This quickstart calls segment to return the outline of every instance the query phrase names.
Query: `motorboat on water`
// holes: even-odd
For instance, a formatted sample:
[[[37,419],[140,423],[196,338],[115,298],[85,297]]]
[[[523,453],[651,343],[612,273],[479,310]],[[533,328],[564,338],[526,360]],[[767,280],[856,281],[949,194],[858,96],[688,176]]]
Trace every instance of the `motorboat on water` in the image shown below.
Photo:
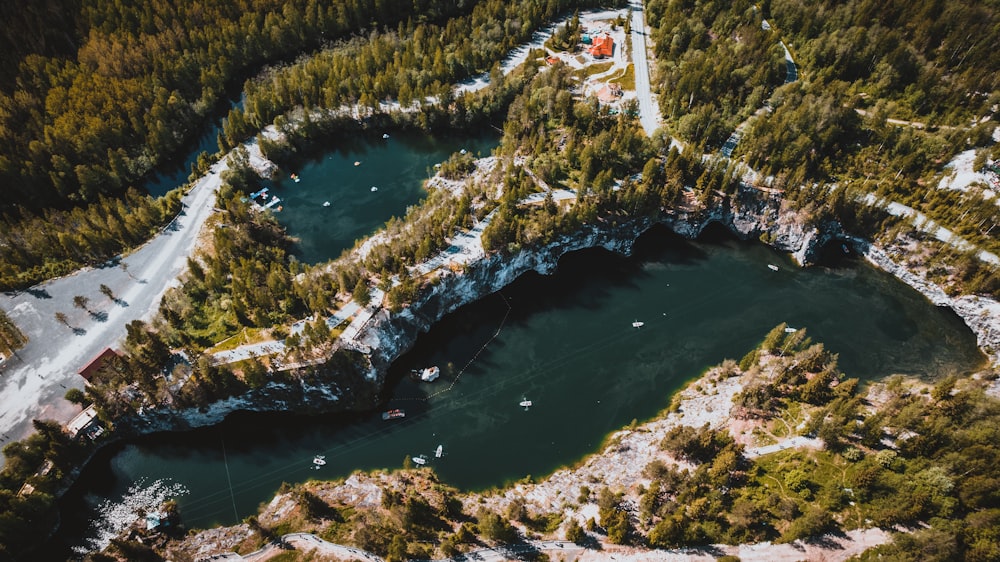
[[[383,140],[387,139],[391,136],[387,133],[384,133],[382,136]]]
[[[776,265],[772,264],[768,264],[768,266],[767,267],[773,271],[778,271],[779,269],[780,268]]]
[[[426,382],[432,382],[440,376],[440,370],[438,366],[431,366],[418,371],[418,370],[411,371],[413,375],[420,380]]]
[[[382,419],[385,420],[399,419],[405,417],[405,412],[401,409],[392,409],[382,413]]]
[[[632,327],[637,328],[641,328],[643,325],[644,327],[644,322],[640,321],[635,321],[633,322],[632,323]]]
[[[427,461],[426,457],[423,455],[419,455],[412,458],[413,463],[418,465],[421,466],[426,465]]]
[[[525,397],[523,397],[522,401],[518,404],[522,407],[526,410],[527,410],[533,405],[532,401],[529,400]]]
[[[293,173],[290,176],[291,179],[296,183],[300,182],[300,178],[297,174]]]
[[[374,186],[373,185],[370,189],[371,192],[375,192],[378,191],[378,187]]]
[[[313,466],[312,468],[317,470],[321,467],[325,465],[327,462],[324,455],[316,455],[313,459]]]
[[[442,445],[438,445],[435,451],[435,458],[441,458],[443,455],[443,447]]]
[[[323,203],[323,207],[328,207],[332,204],[328,201],[326,201]]]

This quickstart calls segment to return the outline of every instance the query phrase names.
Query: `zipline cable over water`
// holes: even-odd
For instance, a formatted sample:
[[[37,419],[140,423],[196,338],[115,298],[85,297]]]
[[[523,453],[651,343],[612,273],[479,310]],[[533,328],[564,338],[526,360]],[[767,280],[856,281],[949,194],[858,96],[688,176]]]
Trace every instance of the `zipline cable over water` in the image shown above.
[[[238,512],[235,499],[235,495],[233,491],[232,481],[228,463],[228,459],[224,439],[221,439],[224,461],[228,484],[234,512],[234,516],[238,522],[239,520]]]
[[[462,400],[445,402],[435,407],[438,411],[459,410],[471,400],[481,400],[500,392],[497,387],[525,382],[557,368],[574,358],[602,353],[641,333],[630,326],[619,330],[606,331],[599,340],[583,343],[538,363],[528,369],[507,376],[470,393],[462,395]],[[658,332],[667,323],[682,322],[701,309],[704,303],[733,289],[724,289],[710,292],[697,298],[689,298],[677,303],[661,316],[647,317],[642,333]],[[398,426],[380,424],[377,429],[366,431],[347,442],[319,451],[330,462],[346,457],[363,447],[370,446],[393,436]],[[294,460],[266,470],[256,472],[253,477],[240,480],[230,488],[231,496],[238,490],[243,495],[257,489],[273,486],[272,477],[301,469],[304,475],[308,469],[301,460]],[[512,307],[506,296],[498,292],[507,308],[497,328],[466,363],[449,386],[424,397],[395,398],[391,401],[426,402],[453,389],[462,375],[468,371],[481,355],[483,351],[499,337],[507,323]],[[185,512],[203,517],[215,517],[227,510],[218,504],[224,500],[225,490],[201,495],[196,500],[185,502],[184,508]],[[427,413],[416,413],[406,417],[416,419],[423,417]],[[196,513],[208,509],[212,511]]]
[[[439,390],[423,397],[410,397],[393,399],[393,401],[429,401],[430,399],[450,391],[455,387],[464,372],[477,360],[480,355],[500,334],[512,310],[512,308],[507,299],[501,292],[496,293],[502,298],[507,308],[501,321],[495,332],[491,335],[459,371],[448,387]]]
[[[618,345],[623,341],[636,335],[636,329],[629,327],[610,333],[605,333],[600,340],[582,344],[537,364],[532,368],[506,377],[464,396],[462,403],[496,394],[498,386],[525,381],[558,367],[575,357],[597,354],[608,348]],[[358,449],[391,437],[398,427],[393,425],[381,425],[376,429],[365,432],[349,441],[321,451],[330,462],[349,455]],[[497,328],[463,367],[448,387],[437,391],[425,397],[412,397],[392,399],[402,401],[426,401],[454,389],[459,379],[474,363],[485,349],[502,333],[512,309],[509,301],[502,293],[498,293],[503,299],[507,309]],[[298,459],[264,471],[259,471],[252,477],[238,482],[234,488],[240,490],[241,495],[255,489],[273,485],[270,480],[273,476],[290,471],[305,465]],[[205,508],[222,500],[224,492],[201,494],[197,500],[185,502],[184,510],[189,513]],[[688,300],[671,310],[670,319],[675,322],[688,313],[697,311],[703,302],[712,298],[711,294],[701,298]],[[646,333],[658,331],[664,325],[654,317],[641,329]],[[444,403],[441,408],[460,408],[460,404]],[[221,514],[224,509],[216,509],[204,515],[211,516]],[[420,418],[423,413],[407,417]],[[304,475],[307,468],[302,468]]]

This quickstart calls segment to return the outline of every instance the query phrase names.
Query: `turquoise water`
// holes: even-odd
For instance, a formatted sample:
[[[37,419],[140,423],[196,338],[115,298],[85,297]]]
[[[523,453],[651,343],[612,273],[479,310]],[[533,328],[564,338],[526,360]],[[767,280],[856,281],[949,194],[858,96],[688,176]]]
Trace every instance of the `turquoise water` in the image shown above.
[[[328,147],[321,156],[284,170],[280,181],[268,184],[272,194],[280,197],[282,210],[274,215],[298,241],[295,253],[299,259],[308,263],[316,263],[339,257],[343,250],[351,248],[356,240],[366,237],[393,216],[402,217],[408,207],[417,203],[425,196],[423,181],[433,175],[435,165],[462,149],[486,157],[499,140],[495,132],[488,130],[476,135],[446,135],[430,136],[420,133],[391,131],[389,139],[383,139],[381,131],[365,137],[356,137]],[[289,176],[295,172],[300,180],[296,183]]]
[[[444,481],[464,489],[483,489],[531,475],[541,477],[596,450],[605,435],[635,419],[648,419],[669,404],[672,392],[707,368],[727,358],[739,359],[779,322],[807,329],[812,337],[840,355],[840,366],[850,376],[872,379],[897,372],[933,378],[949,372],[968,372],[983,364],[972,334],[952,312],[938,308],[890,276],[849,259],[837,267],[798,268],[768,248],[718,235],[690,243],[659,228],[641,236],[632,259],[593,249],[566,255],[553,276],[526,275],[509,287],[445,318],[393,365],[382,409],[404,408],[406,419],[384,422],[377,413],[308,417],[285,414],[234,415],[220,426],[186,433],[147,437],[102,453],[93,461],[64,503],[63,541],[75,541],[100,498],[119,498],[132,483],[163,479],[185,485],[191,492],[177,499],[188,527],[233,523],[255,512],[259,503],[269,501],[281,483],[346,476],[355,470],[401,467],[405,456],[425,455]],[[443,377],[433,384],[416,384],[403,374],[426,365],[441,365]],[[311,460],[317,454],[326,455],[327,465],[314,471]],[[534,402],[527,412],[517,405],[525,397]],[[442,459],[432,458],[438,444],[446,451]],[[646,323],[640,330],[630,326],[635,319]],[[452,390],[426,398],[454,383]]]

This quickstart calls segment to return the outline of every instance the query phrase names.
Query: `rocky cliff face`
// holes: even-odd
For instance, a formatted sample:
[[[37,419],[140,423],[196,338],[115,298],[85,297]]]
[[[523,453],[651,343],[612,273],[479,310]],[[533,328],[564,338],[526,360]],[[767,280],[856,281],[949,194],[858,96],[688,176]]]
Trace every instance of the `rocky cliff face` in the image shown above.
[[[332,361],[299,371],[289,380],[273,381],[261,387],[236,396],[214,402],[202,408],[146,408],[136,414],[116,420],[116,436],[123,437],[166,431],[180,431],[213,425],[221,422],[228,415],[237,411],[260,412],[289,411],[305,414],[316,414],[334,411],[365,410],[374,408],[382,381],[374,385],[367,359],[352,351],[340,350]]]
[[[549,274],[555,270],[561,257],[568,252],[590,248],[602,248],[628,256],[637,238],[657,222],[651,219],[640,218],[618,223],[600,223],[585,226],[579,233],[562,237],[543,247],[523,250],[511,256],[490,255],[470,265],[459,275],[446,270],[420,299],[401,314],[391,315],[384,310],[377,314],[359,337],[370,347],[372,364],[381,375],[377,378],[381,384],[388,365],[413,345],[418,334],[426,331],[448,313],[500,290],[528,271]],[[822,245],[830,240],[843,237],[837,224],[824,231],[803,228],[794,215],[781,212],[779,199],[760,199],[754,194],[746,194],[745,203],[732,206],[727,205],[700,213],[676,213],[659,221],[676,233],[689,239],[696,239],[710,223],[719,223],[744,239],[766,239],[777,248],[791,253],[804,265],[812,262]]]
[[[951,297],[937,285],[907,269],[905,265],[899,263],[884,249],[870,244],[864,253],[866,259],[874,265],[890,273],[922,294],[936,305],[950,308],[960,317],[976,336],[978,346],[988,357],[993,366],[1000,365],[1000,303],[988,298],[971,295]]]
[[[548,274],[554,271],[562,255],[576,250],[599,247],[626,255],[630,254],[635,240],[656,222],[646,217],[618,223],[600,223],[591,225],[542,247],[522,250],[511,256],[489,255],[469,265],[460,273],[442,270],[438,280],[426,288],[422,296],[398,315],[381,308],[356,337],[370,350],[366,364],[348,374],[330,364],[297,375],[308,375],[293,382],[275,382],[249,393],[214,403],[205,408],[182,410],[170,409],[148,410],[124,423],[131,434],[186,429],[218,423],[229,413],[240,410],[316,412],[373,408],[376,404],[390,364],[414,344],[419,334],[426,331],[448,313],[500,290],[528,271]],[[719,223],[743,239],[759,239],[790,254],[803,266],[814,263],[821,248],[833,241],[844,241],[866,256],[868,260],[918,290],[936,304],[952,308],[976,334],[980,345],[993,364],[1000,364],[1000,304],[988,299],[969,296],[951,298],[938,287],[895,262],[886,251],[865,241],[846,235],[836,222],[809,228],[793,213],[782,210],[780,197],[762,197],[757,192],[744,192],[733,203],[698,213],[677,212],[659,221],[676,233],[689,239],[696,239],[710,223]]]

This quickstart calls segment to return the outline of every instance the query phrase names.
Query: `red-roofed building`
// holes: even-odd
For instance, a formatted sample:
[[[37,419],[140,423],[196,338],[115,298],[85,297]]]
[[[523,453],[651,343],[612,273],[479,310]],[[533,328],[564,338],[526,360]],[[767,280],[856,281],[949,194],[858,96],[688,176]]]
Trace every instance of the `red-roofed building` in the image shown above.
[[[78,372],[83,378],[89,382],[94,376],[105,367],[110,359],[119,356],[117,352],[111,348],[106,348],[95,357],[86,365],[81,369]]]
[[[598,58],[610,57],[613,56],[614,46],[614,41],[606,32],[605,34],[592,38],[592,45],[588,50],[593,57]]]

